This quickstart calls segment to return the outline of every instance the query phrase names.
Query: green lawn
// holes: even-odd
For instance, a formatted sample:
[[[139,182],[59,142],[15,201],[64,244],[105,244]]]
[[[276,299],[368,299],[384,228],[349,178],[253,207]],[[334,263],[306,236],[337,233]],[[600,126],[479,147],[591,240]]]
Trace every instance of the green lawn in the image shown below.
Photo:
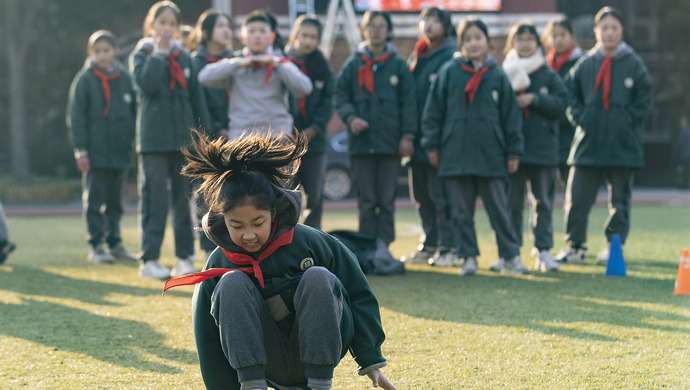
[[[484,210],[478,210],[477,223],[482,254],[479,275],[461,279],[458,269],[436,269],[429,266],[410,266],[404,276],[368,278],[381,304],[382,319],[388,338],[382,349],[389,362],[383,373],[400,389],[657,389],[662,388],[681,389],[690,387],[690,296],[676,296],[672,294],[681,248],[690,246],[690,207],[650,207],[633,208],[633,230],[624,251],[628,277],[605,277],[603,268],[592,264],[602,241],[601,228],[607,210],[595,207],[591,216],[589,265],[562,267],[561,273],[503,276],[486,271],[497,256],[493,238]],[[0,389],[203,389],[192,333],[190,311],[191,287],[178,288],[161,297],[162,282],[139,279],[134,264],[94,265],[86,263],[85,226],[80,217],[10,218],[10,228],[18,249],[0,269]],[[420,230],[413,210],[397,211],[397,241],[391,246],[396,257],[414,251]],[[348,355],[337,368],[334,389],[367,389],[371,382],[356,375],[354,362]],[[357,228],[355,212],[326,212],[325,229]],[[126,245],[136,252],[138,240],[135,216],[127,216],[123,222]],[[560,209],[555,212],[556,249],[561,247],[562,213]],[[171,232],[164,243],[164,264],[173,265]],[[530,268],[529,245],[524,245],[523,257]]]

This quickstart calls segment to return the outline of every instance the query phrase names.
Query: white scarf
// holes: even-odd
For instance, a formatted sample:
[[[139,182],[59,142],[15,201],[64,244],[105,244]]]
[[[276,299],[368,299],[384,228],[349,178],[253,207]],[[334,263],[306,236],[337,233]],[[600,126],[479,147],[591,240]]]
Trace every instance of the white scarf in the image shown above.
[[[517,92],[522,91],[529,87],[531,83],[528,75],[538,69],[545,64],[545,58],[541,48],[538,48],[532,56],[524,58],[519,57],[515,49],[511,49],[507,54],[503,63],[503,68],[509,79],[513,90]]]

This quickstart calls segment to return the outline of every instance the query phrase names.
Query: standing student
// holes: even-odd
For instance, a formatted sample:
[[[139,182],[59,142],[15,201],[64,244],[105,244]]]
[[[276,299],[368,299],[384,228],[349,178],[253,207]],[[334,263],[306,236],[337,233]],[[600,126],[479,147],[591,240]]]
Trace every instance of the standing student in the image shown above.
[[[542,36],[542,40],[545,45],[550,48],[546,57],[547,64],[560,75],[565,82],[570,78],[570,70],[582,56],[583,52],[577,45],[572,26],[570,22],[567,18],[557,18],[549,22]],[[571,145],[575,131],[575,127],[571,124],[564,112],[560,118],[559,135],[559,173],[564,184],[567,183],[569,168],[567,161]]]
[[[16,246],[14,242],[10,241],[9,230],[7,225],[6,216],[3,208],[0,202],[0,264],[3,264],[7,259],[10,253],[15,250]]]
[[[458,42],[461,52],[439,70],[437,78],[427,100],[422,119],[422,135],[421,145],[426,151],[432,166],[438,167],[438,173],[443,179],[459,230],[460,242],[458,256],[464,259],[460,275],[476,275],[479,251],[474,222],[476,197],[481,196],[496,236],[499,256],[505,259],[503,271],[507,273],[522,274],[529,272],[521,262],[518,241],[511,225],[507,207],[506,182],[507,174],[516,172],[519,166],[519,159],[523,151],[522,124],[522,113],[515,98],[515,94],[506,75],[489,53],[490,43],[487,26],[479,19],[471,17],[460,23],[458,30]]]
[[[369,376],[374,387],[396,389],[379,370],[387,363],[381,352],[384,335],[377,301],[354,255],[339,241],[327,234],[297,222],[300,214],[301,193],[285,189],[281,183],[289,183],[307,146],[303,135],[279,139],[255,133],[244,138],[230,141],[217,140],[211,143],[202,135],[193,152],[186,153],[189,162],[184,173],[205,180],[200,189],[210,209],[203,221],[207,235],[220,246],[210,257],[203,272],[167,281],[165,288],[198,283],[193,298],[193,323],[202,375],[207,388],[241,389],[304,388],[322,390],[331,389],[334,369],[349,349],[359,366],[358,374]]]
[[[307,204],[308,214],[303,223],[320,230],[323,211],[323,188],[326,169],[326,155],[328,138],[327,126],[333,114],[334,77],[332,68],[318,47],[322,32],[322,25],[315,15],[302,15],[296,20],[286,48],[287,58],[300,68],[310,79],[313,85],[313,91],[305,97],[299,98],[291,97],[291,111],[296,129],[304,133],[308,139],[308,148],[295,179],[303,186],[307,198]]]
[[[577,126],[568,162],[571,166],[566,190],[565,207],[565,236],[568,246],[557,256],[557,260],[570,263],[583,263],[585,259],[588,217],[602,179],[606,181],[609,197],[609,216],[603,228],[607,243],[598,255],[596,263],[604,265],[608,262],[610,244],[613,234],[619,234],[622,244],[626,241],[630,228],[631,197],[634,171],[643,167],[642,127],[645,119],[652,109],[654,96],[651,78],[644,64],[629,45],[623,41],[623,22],[619,12],[611,7],[604,7],[594,17],[594,28],[597,44],[571,71],[571,77],[568,84],[570,94],[569,119]]]
[[[535,240],[532,254],[535,258],[535,270],[546,271],[558,271],[558,265],[549,253],[553,246],[553,227],[552,218],[557,167],[559,162],[558,149],[559,118],[564,114],[568,94],[565,86],[559,75],[546,64],[541,42],[535,26],[528,21],[513,25],[507,39],[503,68],[510,80],[512,88],[517,94],[517,101],[523,112],[522,131],[524,142],[524,148],[518,169],[509,175],[509,186],[508,205],[514,231],[519,244],[522,246],[524,204],[527,191],[532,210],[530,217],[531,236]],[[500,271],[504,265],[504,259],[500,259],[489,267],[494,271]]]
[[[140,155],[139,165],[140,195],[140,225],[142,236],[142,246],[140,276],[150,278],[165,279],[170,276],[170,271],[158,262],[171,198],[176,262],[172,270],[172,275],[181,275],[194,272],[194,244],[190,202],[191,186],[189,180],[179,173],[184,161],[179,148],[191,141],[191,128],[199,127],[212,131],[203,91],[197,81],[190,56],[174,37],[180,24],[180,12],[178,7],[170,1],[159,1],[151,7],[144,22],[143,36],[130,57],[130,63],[140,102],[137,118],[137,148]]]
[[[428,93],[436,79],[439,68],[457,52],[456,32],[452,24],[450,12],[433,7],[420,13],[419,26],[421,38],[416,44],[408,62],[415,81],[417,100],[417,122],[414,149],[408,168],[411,197],[415,201],[423,232],[417,252],[408,257],[400,259],[406,263],[421,264],[431,263],[436,266],[452,266],[457,259],[457,252],[453,226],[450,219],[442,181],[439,177],[437,168],[431,165],[426,154],[419,144],[421,137],[421,116]]]
[[[417,124],[417,112],[414,80],[405,61],[399,56],[390,40],[392,36],[392,22],[389,13],[378,11],[369,11],[364,14],[361,25],[364,40],[344,64],[336,83],[335,106],[340,117],[349,127],[349,153],[357,191],[359,215],[359,231],[376,237],[379,250],[387,251],[388,245],[395,239],[394,218],[396,189],[401,157],[410,156],[414,153],[414,142]]]
[[[282,133],[293,134],[293,119],[289,112],[288,93],[298,98],[304,97],[312,91],[311,81],[295,64],[283,58],[281,54],[274,51],[272,44],[276,36],[271,31],[270,16],[264,11],[258,10],[248,14],[241,27],[241,39],[246,45],[238,57],[230,59],[223,59],[204,67],[199,73],[199,80],[204,86],[231,91],[231,97],[228,113],[229,119],[228,139],[237,139],[245,133],[258,132],[272,134],[275,138]]]
[[[70,89],[68,102],[67,125],[70,131],[77,167],[83,174],[83,210],[86,220],[90,249],[87,260],[94,263],[111,263],[115,260],[136,261],[135,257],[126,250],[122,243],[120,224],[124,209],[123,198],[127,170],[132,164],[134,146],[136,103],[131,77],[116,59],[119,49],[114,35],[105,29],[92,33],[87,46],[88,57],[83,67],[76,75]]]

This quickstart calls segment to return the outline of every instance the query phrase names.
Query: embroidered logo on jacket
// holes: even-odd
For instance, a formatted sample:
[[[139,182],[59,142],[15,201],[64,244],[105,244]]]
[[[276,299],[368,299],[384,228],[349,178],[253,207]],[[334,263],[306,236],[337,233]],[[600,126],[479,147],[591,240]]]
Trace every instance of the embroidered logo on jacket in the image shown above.
[[[634,85],[634,80],[630,77],[628,77],[624,79],[624,86],[627,88],[632,88]]]
[[[317,89],[323,89],[324,85],[324,81],[322,80],[315,80],[314,83],[314,87]]]
[[[188,79],[191,75],[191,72],[190,68],[186,67],[185,67],[183,71],[184,77]]]
[[[498,103],[499,99],[499,91],[497,90],[493,90],[492,93],[492,97],[495,103]]]
[[[132,101],[132,97],[129,93],[125,93],[123,96],[123,100],[126,104],[130,104]]]
[[[392,75],[391,77],[390,75],[389,81],[392,87],[393,86],[397,86],[399,82],[399,79],[397,75]]]
[[[540,88],[539,93],[544,95],[548,95],[549,93],[548,87],[544,86]]]
[[[306,257],[308,258],[304,258],[300,263],[300,268],[302,271],[306,271],[306,270],[314,265],[314,260],[310,257]]]

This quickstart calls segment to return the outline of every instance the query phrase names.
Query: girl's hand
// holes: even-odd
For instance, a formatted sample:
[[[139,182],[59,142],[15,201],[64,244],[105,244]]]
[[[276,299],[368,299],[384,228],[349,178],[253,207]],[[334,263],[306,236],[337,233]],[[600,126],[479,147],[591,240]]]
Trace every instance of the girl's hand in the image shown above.
[[[80,172],[89,172],[90,170],[90,161],[88,157],[84,156],[76,159],[76,161],[77,167]]]
[[[519,160],[517,159],[509,159],[508,162],[508,168],[507,166],[508,172],[509,174],[513,173],[517,171],[519,166]]]
[[[367,375],[372,381],[373,387],[379,387],[385,390],[397,390],[395,386],[387,380],[383,374],[381,373],[379,369],[375,369],[375,370],[368,372]]]
[[[430,150],[432,151],[427,151],[427,155],[429,159],[430,163],[431,166],[438,169],[440,164],[440,155],[438,151],[439,150]]]
[[[413,141],[409,139],[404,138],[400,140],[399,149],[399,155],[404,157],[407,156],[412,156],[414,153],[414,145]]]
[[[310,142],[317,134],[317,130],[316,129],[312,127],[307,127],[303,132],[303,133],[307,138]]]
[[[517,97],[517,101],[518,105],[522,108],[528,107],[533,102],[535,97],[534,93],[526,93]]]
[[[350,128],[353,134],[358,135],[367,129],[368,129],[369,125],[367,121],[358,117],[354,117],[350,122]]]

